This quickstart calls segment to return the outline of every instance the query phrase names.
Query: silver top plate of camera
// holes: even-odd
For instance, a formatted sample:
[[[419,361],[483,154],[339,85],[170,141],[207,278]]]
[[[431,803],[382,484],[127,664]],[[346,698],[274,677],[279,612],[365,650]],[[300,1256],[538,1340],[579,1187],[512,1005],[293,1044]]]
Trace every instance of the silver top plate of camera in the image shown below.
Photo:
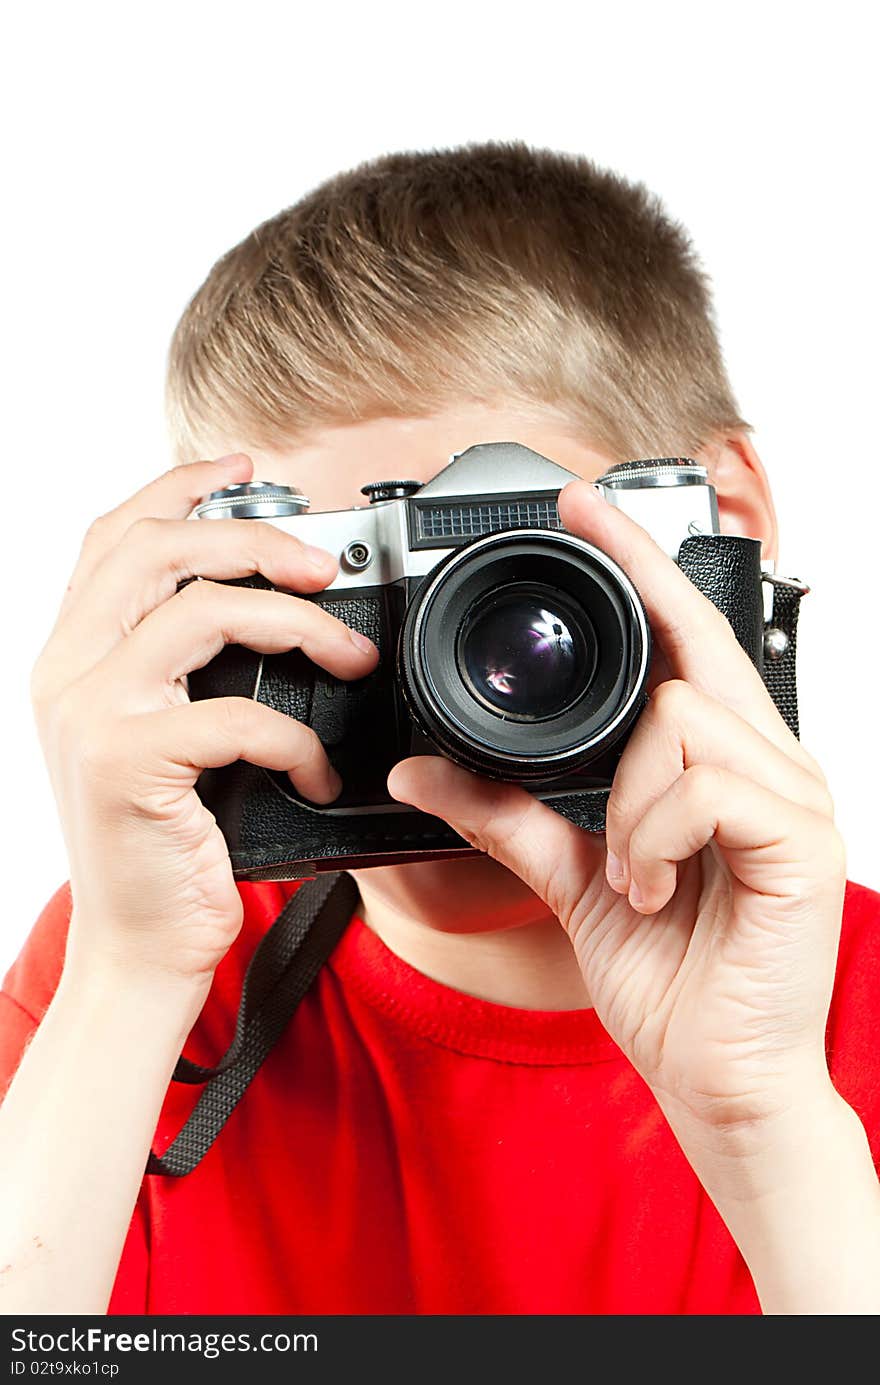
[[[445,557],[470,539],[508,528],[560,528],[554,498],[576,475],[518,442],[480,443],[451,456],[446,467],[413,494],[339,511],[307,513],[308,499],[294,488],[272,483],[243,483],[213,493],[193,511],[196,518],[255,518],[268,520],[306,542],[330,551],[339,559],[339,572],[327,591],[361,589],[427,575]],[[608,503],[624,511],[647,530],[662,549],[675,561],[682,542],[691,535],[719,533],[717,499],[705,468],[688,459],[668,458],[615,466],[595,483]]]

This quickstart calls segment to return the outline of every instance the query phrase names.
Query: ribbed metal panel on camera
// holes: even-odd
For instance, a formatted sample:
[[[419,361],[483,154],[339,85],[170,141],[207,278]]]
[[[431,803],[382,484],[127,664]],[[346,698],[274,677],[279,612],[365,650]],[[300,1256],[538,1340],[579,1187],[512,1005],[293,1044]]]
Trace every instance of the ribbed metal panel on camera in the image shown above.
[[[517,528],[543,528],[557,530],[561,528],[555,497],[514,498],[465,505],[454,501],[447,504],[420,505],[412,502],[417,515],[417,529],[415,540],[419,546],[446,547],[457,540],[465,541],[488,534]]]

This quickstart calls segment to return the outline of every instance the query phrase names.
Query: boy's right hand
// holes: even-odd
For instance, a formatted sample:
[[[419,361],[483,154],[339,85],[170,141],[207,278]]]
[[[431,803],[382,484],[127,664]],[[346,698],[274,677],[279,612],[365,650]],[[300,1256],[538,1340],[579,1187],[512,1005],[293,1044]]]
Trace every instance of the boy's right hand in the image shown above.
[[[110,966],[116,974],[182,979],[204,993],[216,966],[240,930],[243,912],[225,841],[193,788],[202,769],[241,760],[289,773],[299,792],[316,802],[327,803],[338,794],[339,782],[315,733],[292,718],[243,697],[226,697],[189,703],[185,680],[188,672],[208,662],[227,642],[270,654],[300,646],[313,661],[342,679],[366,676],[378,660],[375,647],[316,605],[286,593],[322,591],[336,575],[336,560],[267,523],[235,521],[188,522],[185,517],[208,492],[251,477],[251,460],[242,454],[219,462],[201,462],[171,470],[91,526],[53,631],[33,670],[32,693],[38,728],[60,814],[69,856],[73,907],[66,968]],[[260,573],[285,592],[220,585],[222,580]],[[210,580],[179,584],[192,576]]]

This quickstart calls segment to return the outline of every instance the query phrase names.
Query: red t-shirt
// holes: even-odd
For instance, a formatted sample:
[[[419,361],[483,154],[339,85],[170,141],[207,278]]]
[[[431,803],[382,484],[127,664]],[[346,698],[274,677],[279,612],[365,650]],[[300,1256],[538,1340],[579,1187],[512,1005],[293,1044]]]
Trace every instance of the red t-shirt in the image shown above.
[[[692,1172],[648,1089],[591,1011],[534,1012],[484,1002],[436,983],[403,963],[356,918],[202,1164],[184,1179],[146,1177],[119,1267],[111,1313],[752,1313],[760,1311],[750,1275],[726,1228]],[[850,884],[828,1038],[832,1078],[859,1114],[880,1157],[880,896]],[[10,1076],[58,981],[70,901],[66,888],[51,900],[6,981],[0,1008],[0,1080]],[[243,885],[244,932],[223,962],[186,1052],[200,1063],[214,1062],[231,1039],[247,959],[294,885]],[[171,1084],[153,1146],[166,1149],[201,1089]]]

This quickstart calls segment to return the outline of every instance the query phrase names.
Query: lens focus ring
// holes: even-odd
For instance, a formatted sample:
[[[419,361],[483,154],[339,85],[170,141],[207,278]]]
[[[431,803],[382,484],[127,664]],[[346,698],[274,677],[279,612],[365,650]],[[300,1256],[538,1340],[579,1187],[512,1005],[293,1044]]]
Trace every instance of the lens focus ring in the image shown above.
[[[409,603],[401,630],[398,658],[399,680],[412,715],[425,734],[455,761],[484,774],[516,782],[549,780],[585,766],[614,745],[633,721],[643,701],[650,658],[650,632],[642,603],[625,573],[606,554],[585,541],[560,531],[518,530],[487,535],[454,552],[431,573]]]

